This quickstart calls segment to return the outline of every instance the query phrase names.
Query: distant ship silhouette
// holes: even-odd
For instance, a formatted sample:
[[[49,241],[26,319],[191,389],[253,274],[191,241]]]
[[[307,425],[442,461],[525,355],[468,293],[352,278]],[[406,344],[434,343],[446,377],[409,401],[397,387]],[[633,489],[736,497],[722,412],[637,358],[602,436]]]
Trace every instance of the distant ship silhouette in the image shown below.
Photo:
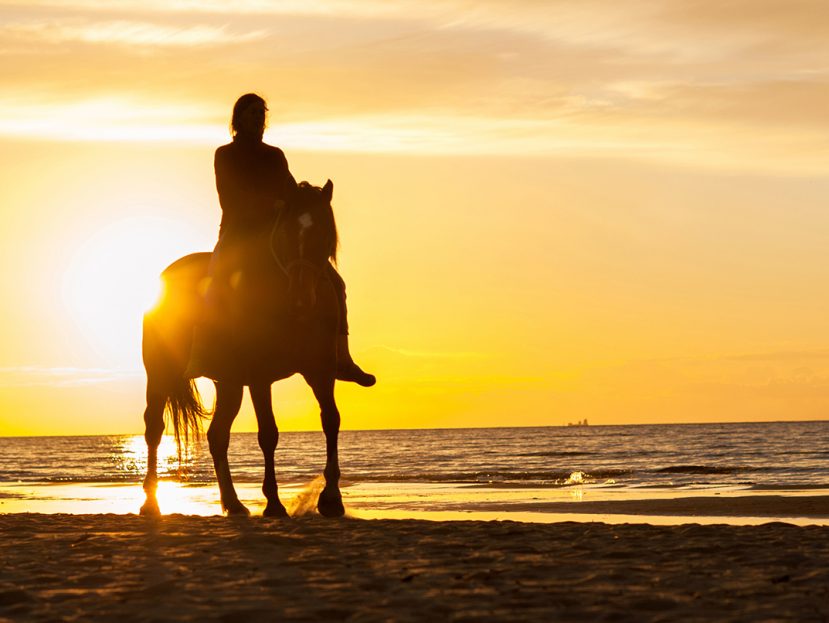
[[[568,422],[567,425],[568,427],[577,426],[589,426],[588,421],[586,417],[584,420],[577,421],[576,423]]]

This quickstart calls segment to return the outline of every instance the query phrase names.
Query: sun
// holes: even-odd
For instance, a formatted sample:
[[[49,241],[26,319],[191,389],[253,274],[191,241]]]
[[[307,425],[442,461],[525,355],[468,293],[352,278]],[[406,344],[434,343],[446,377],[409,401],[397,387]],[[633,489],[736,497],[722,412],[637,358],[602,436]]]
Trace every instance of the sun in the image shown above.
[[[109,365],[132,367],[140,360],[141,326],[143,313],[152,307],[160,292],[159,274],[170,263],[188,253],[205,250],[185,223],[160,217],[137,216],[126,218],[102,225],[86,239],[81,241],[72,256],[64,273],[62,287],[63,300],[71,317],[88,342]]]

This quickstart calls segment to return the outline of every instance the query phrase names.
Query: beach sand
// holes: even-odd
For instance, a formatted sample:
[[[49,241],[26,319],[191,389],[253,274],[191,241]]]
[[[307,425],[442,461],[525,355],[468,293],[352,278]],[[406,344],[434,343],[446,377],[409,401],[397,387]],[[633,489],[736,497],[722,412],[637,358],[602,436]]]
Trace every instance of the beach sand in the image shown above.
[[[509,507],[516,512],[528,512],[597,514],[698,517],[767,517],[784,519],[817,520],[824,524],[829,515],[829,495],[731,495],[713,496],[709,494],[690,497],[679,497],[663,499],[627,499],[569,502],[522,502],[513,504]],[[491,511],[499,506],[480,503],[470,507],[477,511]]]
[[[244,519],[174,515],[153,518],[125,515],[18,514],[0,514],[0,621],[381,621],[588,621],[826,621],[829,616],[829,527],[771,523],[758,526],[573,523],[543,524],[489,521],[327,520],[314,516],[281,521],[255,517]]]

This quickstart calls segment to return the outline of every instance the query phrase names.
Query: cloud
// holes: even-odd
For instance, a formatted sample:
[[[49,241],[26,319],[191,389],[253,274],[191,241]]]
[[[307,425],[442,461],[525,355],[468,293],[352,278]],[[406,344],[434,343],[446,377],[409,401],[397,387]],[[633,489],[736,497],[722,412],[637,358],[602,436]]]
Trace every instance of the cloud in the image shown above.
[[[422,359],[451,360],[480,359],[490,357],[483,353],[477,352],[462,352],[440,351],[421,351],[405,349],[388,346],[378,346],[371,349],[371,351],[376,351],[406,358]]]
[[[429,2],[416,2],[412,0],[400,0],[392,4],[381,0],[281,0],[277,2],[270,0],[236,0],[230,3],[225,0],[120,0],[116,3],[106,0],[0,0],[0,7],[11,9],[44,9],[82,12],[115,13],[182,13],[198,15],[267,15],[354,16],[364,18],[379,18],[391,15],[430,15],[439,14],[453,7],[457,7],[457,3],[440,0]]]
[[[613,367],[597,368],[587,371],[579,382],[580,386],[594,387],[601,393],[624,396],[648,388],[646,395],[665,398],[676,397],[677,404],[687,403],[690,395],[699,394],[701,399],[715,401],[718,396],[754,395],[757,400],[763,396],[774,396],[781,399],[789,394],[821,399],[823,404],[829,404],[829,351],[822,349],[799,351],[786,351],[710,357],[692,357],[630,361]]]
[[[136,379],[143,375],[139,370],[119,370],[98,368],[18,366],[16,367],[0,367],[0,387],[10,388],[33,387],[57,387],[61,388],[74,387]]]
[[[759,134],[751,125],[722,118],[697,121],[693,133],[687,120],[669,118],[651,122],[643,113],[637,123],[610,113],[581,111],[575,119],[545,119],[496,117],[468,114],[460,119],[452,109],[447,111],[352,114],[304,122],[278,121],[268,131],[265,139],[291,150],[369,154],[534,156],[538,157],[617,158],[694,166],[698,168],[770,172],[800,175],[825,172],[827,165],[822,157],[824,138],[807,127],[796,128],[781,122]],[[216,145],[227,139],[226,112],[219,103],[156,102],[144,97],[130,95],[50,102],[44,97],[0,99],[0,136],[48,140],[96,142],[161,142],[197,145]]]
[[[181,27],[148,22],[119,20],[115,21],[91,21],[79,19],[69,19],[61,21],[27,21],[7,23],[0,27],[0,40],[20,43],[56,45],[67,43],[100,44],[111,44],[121,46],[140,46],[144,49],[155,47],[187,47],[226,44],[241,44],[263,39],[268,34],[263,30],[240,32],[230,31],[226,26],[196,25]]]
[[[816,350],[790,351],[779,351],[768,353],[754,353],[750,354],[734,355],[722,357],[722,360],[727,361],[760,362],[776,364],[795,364],[798,368],[803,365],[810,362],[821,362],[829,368],[829,349],[818,349]]]
[[[0,135],[15,137],[31,137],[53,140],[84,141],[135,141],[142,142],[165,141],[212,144],[223,139],[225,135],[221,127],[211,123],[210,111],[194,106],[151,103],[127,97],[105,97],[68,101],[51,102],[36,98],[32,101],[25,101],[20,97],[14,98],[0,98]]]
[[[829,19],[829,8],[822,3],[798,2],[785,10],[772,1],[721,3],[672,0],[657,4],[636,0],[621,5],[597,0],[504,3],[492,1],[440,0],[386,3],[369,0],[275,3],[253,0],[226,3],[216,0],[112,2],[97,1],[14,3],[0,1],[9,18],[0,30],[0,46],[7,60],[0,72],[2,91],[27,102],[53,100],[55,107],[42,113],[4,107],[3,135],[124,140],[169,140],[202,143],[226,136],[227,113],[235,95],[253,89],[270,99],[275,137],[290,148],[378,153],[600,156],[666,162],[695,167],[801,174],[826,173],[825,145],[829,124],[823,113],[829,101],[829,72],[824,65],[829,45],[816,25]],[[118,99],[149,111],[175,105],[194,109],[193,121],[176,116],[157,122],[125,118],[102,130],[82,116],[53,128],[62,108],[79,110],[89,102]]]
[[[829,405],[829,353],[825,350],[796,352],[779,352],[713,357],[695,357],[630,361],[614,366],[586,368],[581,374],[556,383],[554,397],[557,412],[590,415],[591,423],[616,421],[635,422],[756,421],[794,419],[824,419]]]

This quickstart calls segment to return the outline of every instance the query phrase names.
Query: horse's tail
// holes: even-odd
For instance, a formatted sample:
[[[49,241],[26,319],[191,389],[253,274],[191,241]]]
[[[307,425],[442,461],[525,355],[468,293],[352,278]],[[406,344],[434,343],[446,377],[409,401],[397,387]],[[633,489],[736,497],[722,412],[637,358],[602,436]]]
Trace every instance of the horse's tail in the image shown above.
[[[180,461],[182,456],[182,448],[188,447],[191,439],[198,437],[202,431],[202,420],[210,416],[210,412],[203,407],[200,395],[194,379],[189,379],[179,376],[170,386],[166,399],[165,412],[172,427]]]
[[[148,400],[152,398],[163,405],[165,425],[172,428],[176,442],[179,461],[192,440],[198,437],[202,430],[202,420],[210,416],[210,412],[203,407],[200,395],[194,379],[186,377],[185,373],[192,341],[192,325],[188,323],[181,324],[181,318],[174,318],[161,306],[145,315],[143,326],[142,354],[147,375],[147,386]]]

